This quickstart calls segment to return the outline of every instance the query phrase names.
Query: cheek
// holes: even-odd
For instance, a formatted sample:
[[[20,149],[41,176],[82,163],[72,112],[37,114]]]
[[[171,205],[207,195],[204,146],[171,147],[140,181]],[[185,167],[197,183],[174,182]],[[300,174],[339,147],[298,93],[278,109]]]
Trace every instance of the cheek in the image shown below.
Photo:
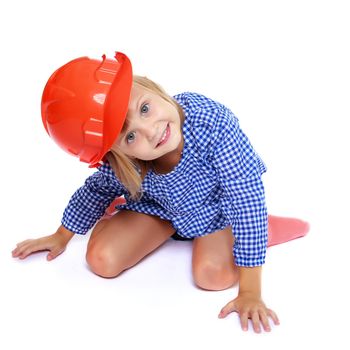
[[[124,142],[118,145],[118,149],[127,156],[132,156],[132,147],[131,147],[125,143]]]
[[[144,144],[140,141],[135,141],[135,142],[125,147],[122,150],[126,155],[133,158],[144,159],[145,156],[147,156],[147,149],[148,151],[147,145]]]

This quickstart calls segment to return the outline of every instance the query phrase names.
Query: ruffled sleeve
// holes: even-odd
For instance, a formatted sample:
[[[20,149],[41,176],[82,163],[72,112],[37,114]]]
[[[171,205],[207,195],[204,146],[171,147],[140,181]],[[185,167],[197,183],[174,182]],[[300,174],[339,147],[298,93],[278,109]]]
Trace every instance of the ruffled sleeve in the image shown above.
[[[63,217],[61,222],[64,227],[73,232],[79,234],[85,234],[104,214],[106,209],[116,197],[120,196],[125,193],[124,187],[122,185],[115,175],[108,162],[100,167],[97,171],[87,178],[83,186],[78,189],[73,195],[64,211]]]

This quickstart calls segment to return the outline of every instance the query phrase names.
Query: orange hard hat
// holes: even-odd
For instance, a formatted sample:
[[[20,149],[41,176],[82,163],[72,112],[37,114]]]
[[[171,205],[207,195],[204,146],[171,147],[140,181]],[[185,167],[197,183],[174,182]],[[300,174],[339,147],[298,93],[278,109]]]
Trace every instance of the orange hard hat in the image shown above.
[[[69,62],[54,72],[49,79],[44,89],[41,104],[42,121],[47,132],[62,149],[75,156],[92,167],[98,166],[104,156],[112,146],[119,134],[126,118],[132,82],[132,67],[127,55],[117,52],[114,59],[107,59],[104,54],[101,60],[84,57],[78,58]]]

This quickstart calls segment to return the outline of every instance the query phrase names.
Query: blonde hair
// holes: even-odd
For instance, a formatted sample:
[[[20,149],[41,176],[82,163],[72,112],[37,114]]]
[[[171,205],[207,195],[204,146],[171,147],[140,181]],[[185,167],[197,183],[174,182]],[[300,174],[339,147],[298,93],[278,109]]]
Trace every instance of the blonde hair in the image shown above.
[[[141,185],[144,178],[152,166],[152,161],[145,161],[137,159],[132,159],[126,155],[119,149],[114,148],[107,152],[106,157],[115,174],[128,191],[132,199],[137,200],[141,198]],[[169,95],[165,91],[162,87],[146,77],[134,75],[133,78],[133,84],[137,84],[150,91],[158,95],[166,101],[175,106],[179,113],[182,125],[184,117],[182,109],[178,103]],[[128,123],[126,119],[122,132],[127,128]]]

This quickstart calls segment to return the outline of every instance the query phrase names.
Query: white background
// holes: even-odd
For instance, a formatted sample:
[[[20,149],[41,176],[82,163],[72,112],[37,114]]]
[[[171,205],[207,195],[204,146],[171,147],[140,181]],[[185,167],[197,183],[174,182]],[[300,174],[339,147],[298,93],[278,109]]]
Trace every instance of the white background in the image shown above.
[[[1,1],[0,11],[1,54],[0,58],[1,134],[1,216],[2,228],[0,238],[0,348],[5,349],[47,349],[76,348],[123,349],[236,348],[289,349],[325,346],[348,347],[349,288],[344,284],[348,280],[349,208],[349,131],[350,55],[349,51],[350,17],[347,1],[204,1],[88,1],[12,1]],[[237,288],[221,292],[204,292],[193,287],[190,271],[191,243],[170,241],[136,267],[116,279],[106,280],[94,276],[86,267],[84,256],[88,236],[75,238],[62,256],[48,264],[42,252],[22,262],[12,259],[10,253],[18,241],[52,233],[59,225],[62,212],[70,196],[91,171],[83,164],[61,151],[47,136],[41,123],[40,100],[43,87],[53,70],[72,59],[81,56],[100,57],[104,52],[111,58],[116,50],[127,53],[132,60],[135,73],[148,76],[161,84],[171,94],[183,91],[201,92],[228,105],[239,118],[241,125],[268,166],[268,173],[264,175],[269,209],[272,214],[295,216],[310,220],[311,230],[308,237],[269,249],[263,276],[264,301],[280,315],[281,325],[267,335],[241,332],[236,313],[221,321],[216,317],[221,307],[236,296]]]

